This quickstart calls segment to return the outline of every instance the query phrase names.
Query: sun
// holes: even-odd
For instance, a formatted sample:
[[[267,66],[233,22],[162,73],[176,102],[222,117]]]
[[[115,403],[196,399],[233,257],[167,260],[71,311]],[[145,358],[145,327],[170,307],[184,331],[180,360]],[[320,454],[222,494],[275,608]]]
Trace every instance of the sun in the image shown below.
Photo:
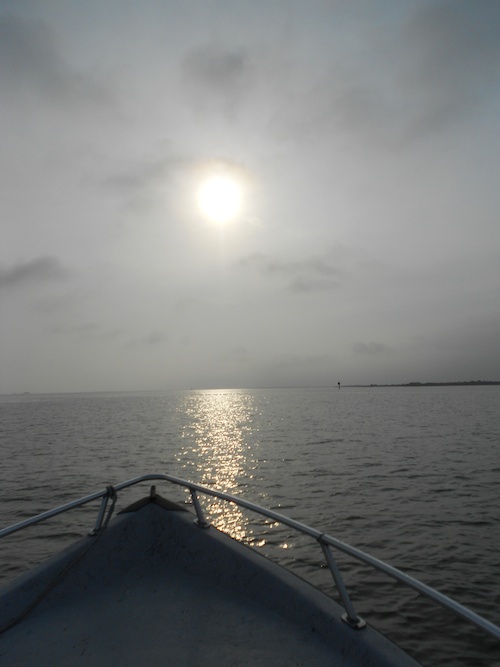
[[[200,186],[197,199],[199,209],[204,216],[211,221],[223,224],[234,220],[238,215],[241,209],[242,201],[242,188],[236,179],[228,175],[219,174],[208,177]]]

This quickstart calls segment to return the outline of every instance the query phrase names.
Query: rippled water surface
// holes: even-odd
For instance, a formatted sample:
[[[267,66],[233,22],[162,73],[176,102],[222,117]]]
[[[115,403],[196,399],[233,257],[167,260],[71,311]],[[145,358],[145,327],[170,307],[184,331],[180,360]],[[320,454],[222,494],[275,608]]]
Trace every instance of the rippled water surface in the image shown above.
[[[2,527],[108,485],[148,472],[166,472],[248,498],[313,526],[401,568],[500,625],[500,533],[499,529],[500,429],[500,386],[457,387],[223,390],[128,394],[30,395],[0,397],[1,477],[0,506]],[[500,666],[500,646],[396,583],[340,554],[338,560],[357,610],[367,620],[426,665]],[[335,592],[317,543],[231,506],[224,508],[216,501],[207,499],[204,504],[215,524],[269,555],[334,596]],[[5,539],[0,543],[0,580],[7,580],[92,529],[97,507],[92,505]],[[120,507],[146,493],[147,487],[120,493]],[[185,500],[182,490],[163,485],[158,491],[174,500]]]

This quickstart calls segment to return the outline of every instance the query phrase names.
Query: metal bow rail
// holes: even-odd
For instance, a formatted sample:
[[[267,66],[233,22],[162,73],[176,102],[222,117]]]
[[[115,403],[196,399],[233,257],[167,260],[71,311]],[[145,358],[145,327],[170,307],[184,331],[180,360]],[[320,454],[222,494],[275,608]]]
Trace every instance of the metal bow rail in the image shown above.
[[[106,527],[115,503],[117,492],[145,481],[167,481],[185,488],[189,491],[197,517],[196,523],[203,528],[208,528],[210,524],[206,520],[198,497],[198,493],[230,502],[290,527],[318,541],[320,545],[340,596],[346,612],[341,618],[353,628],[362,629],[366,625],[365,621],[357,614],[348,594],[331,549],[333,547],[382,572],[459,616],[500,641],[500,628],[452,599],[399,570],[376,558],[327,534],[272,510],[263,507],[239,497],[173,476],[161,473],[142,475],[86,496],[0,530],[1,538],[98,499],[101,501],[93,533],[98,536]],[[111,499],[112,504],[110,510],[107,506]]]

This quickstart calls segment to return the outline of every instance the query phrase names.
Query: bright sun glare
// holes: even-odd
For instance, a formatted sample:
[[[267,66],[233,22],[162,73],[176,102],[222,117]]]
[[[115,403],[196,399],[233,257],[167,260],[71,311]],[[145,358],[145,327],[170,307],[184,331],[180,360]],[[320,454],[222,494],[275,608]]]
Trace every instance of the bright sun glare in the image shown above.
[[[201,212],[205,217],[214,222],[223,223],[229,222],[237,216],[241,208],[242,198],[242,191],[240,186],[234,178],[224,175],[214,175],[205,180],[198,192],[198,205]]]

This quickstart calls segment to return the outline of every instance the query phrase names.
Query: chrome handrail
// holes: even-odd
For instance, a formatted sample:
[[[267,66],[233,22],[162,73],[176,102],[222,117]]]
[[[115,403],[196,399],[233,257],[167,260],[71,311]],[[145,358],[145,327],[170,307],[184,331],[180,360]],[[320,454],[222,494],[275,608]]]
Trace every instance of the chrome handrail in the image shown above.
[[[190,492],[197,516],[197,523],[204,528],[208,526],[196,493],[200,493],[227,501],[288,526],[318,541],[322,548],[347,612],[344,616],[344,620],[355,627],[364,627],[364,622],[357,615],[348,597],[344,597],[343,582],[337,580],[338,570],[329,547],[333,547],[382,572],[459,616],[500,641],[500,628],[442,593],[380,560],[327,534],[281,514],[239,497],[170,475],[162,473],[142,475],[60,506],[0,530],[1,538],[98,499],[103,499],[94,531],[99,530],[107,501],[111,494],[145,481],[166,481],[184,487]]]

